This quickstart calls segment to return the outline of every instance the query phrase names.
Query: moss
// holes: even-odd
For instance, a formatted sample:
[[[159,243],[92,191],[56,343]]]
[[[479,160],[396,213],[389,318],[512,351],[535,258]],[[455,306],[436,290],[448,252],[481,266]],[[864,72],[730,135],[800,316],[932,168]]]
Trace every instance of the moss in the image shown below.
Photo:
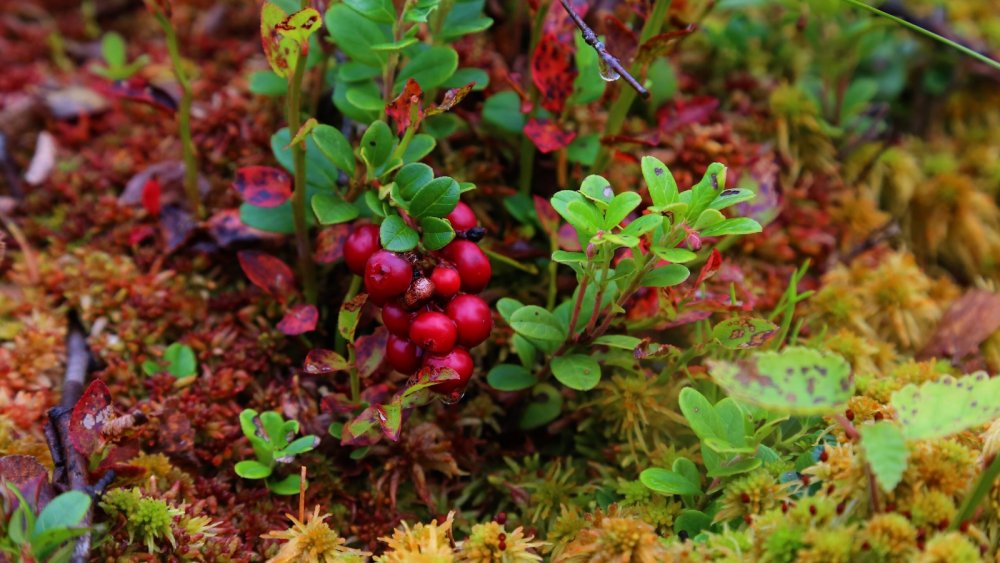
[[[182,515],[183,511],[169,506],[165,500],[144,496],[138,488],[117,488],[109,491],[103,496],[100,505],[107,515],[124,526],[128,534],[130,543],[137,538],[143,543],[149,553],[155,553],[162,547],[162,543],[165,539],[173,549],[177,546],[172,529],[174,518]]]

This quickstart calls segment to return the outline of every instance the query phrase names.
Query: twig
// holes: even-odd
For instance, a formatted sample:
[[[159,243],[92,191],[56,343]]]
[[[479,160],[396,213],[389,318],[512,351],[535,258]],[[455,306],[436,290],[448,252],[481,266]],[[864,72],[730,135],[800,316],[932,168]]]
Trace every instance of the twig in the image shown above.
[[[584,39],[587,44],[593,47],[602,60],[617,73],[644,99],[648,99],[650,95],[649,91],[642,86],[621,63],[617,58],[609,53],[604,45],[598,38],[594,31],[588,26],[572,8],[567,0],[560,0],[562,5],[570,17],[581,31]]]

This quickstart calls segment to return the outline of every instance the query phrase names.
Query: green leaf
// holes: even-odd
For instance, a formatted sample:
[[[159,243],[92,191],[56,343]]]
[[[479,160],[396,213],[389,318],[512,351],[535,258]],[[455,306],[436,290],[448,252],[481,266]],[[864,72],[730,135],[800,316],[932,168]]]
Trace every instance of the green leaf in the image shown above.
[[[649,89],[651,96],[649,101],[650,107],[657,108],[676,94],[677,88],[677,78],[673,67],[666,57],[660,57],[650,64],[647,73],[647,80],[650,85]],[[690,536],[694,537],[695,533]]]
[[[372,49],[377,51],[389,53],[397,52],[401,51],[410,46],[418,43],[418,39],[415,37],[407,37],[399,40],[376,44],[372,46]]]
[[[650,156],[644,156],[641,160],[641,170],[649,191],[654,207],[664,207],[677,201],[678,193],[677,184],[667,166],[657,159]]]
[[[437,10],[442,0],[418,0],[414,2],[408,2],[403,21],[417,23],[426,23],[430,15],[433,11]]]
[[[714,199],[710,205],[711,209],[721,210],[736,204],[751,200],[757,195],[753,190],[742,188],[737,189],[728,189],[724,190]]]
[[[244,460],[235,464],[234,468],[236,473],[241,477],[248,479],[261,479],[266,478],[271,475],[272,470],[270,467],[266,466],[255,460]]]
[[[522,413],[519,422],[519,427],[525,431],[543,426],[555,420],[561,412],[563,400],[558,390],[549,384],[542,383],[535,386],[530,402]]]
[[[455,238],[455,232],[452,226],[447,220],[436,217],[426,217],[420,220],[420,226],[422,233],[422,240],[424,247],[428,250],[438,250],[444,247]]]
[[[658,267],[644,275],[640,283],[645,287],[670,287],[675,286],[683,282],[690,276],[690,272],[687,267],[677,264],[671,264]]]
[[[669,262],[681,264],[695,260],[697,258],[697,254],[689,250],[681,248],[668,248],[654,247],[652,250],[656,256]]]
[[[682,412],[692,430],[703,441],[709,438],[714,438],[725,441],[726,432],[721,418],[711,403],[698,391],[691,387],[685,387],[679,394],[678,402]]]
[[[756,221],[752,219],[743,217],[729,219],[700,231],[701,236],[710,237],[732,235],[742,235],[758,233],[762,231],[761,225]]]
[[[300,475],[296,474],[292,474],[279,481],[275,481],[268,479],[266,483],[267,487],[274,493],[279,495],[288,496],[299,494],[300,490]]]
[[[674,532],[678,534],[682,531],[686,532],[689,538],[693,538],[702,532],[709,530],[712,524],[712,518],[700,511],[688,509],[681,512],[674,521],[673,528]]]
[[[470,83],[475,83],[471,91],[483,91],[489,84],[489,75],[484,69],[468,67],[466,68],[460,68],[441,86],[445,88],[460,88]]]
[[[615,198],[615,193],[609,181],[603,177],[598,175],[589,175],[582,181],[579,193],[597,204],[601,209],[605,209]]]
[[[330,35],[339,48],[349,57],[354,60],[376,68],[386,64],[388,53],[376,51],[371,46],[391,41],[391,37],[383,27],[368,19],[350,7],[345,4],[334,4],[326,11],[325,22]]]
[[[381,75],[381,68],[354,61],[348,61],[344,63],[338,63],[336,68],[337,74],[337,79],[346,82],[364,82],[369,81]]]
[[[597,386],[601,378],[601,368],[597,361],[588,356],[580,354],[553,357],[551,364],[551,370],[556,379],[566,386],[574,390],[585,391],[592,389]]]
[[[504,131],[515,134],[521,134],[525,124],[525,118],[521,111],[520,97],[513,91],[507,90],[490,96],[483,105],[482,116],[484,121]]]
[[[632,351],[641,344],[642,340],[633,336],[612,334],[610,335],[603,335],[595,339],[593,343],[597,345],[602,345]]]
[[[391,24],[395,22],[396,18],[395,8],[390,0],[344,0],[344,3],[349,6],[357,12],[373,22],[380,23]]]
[[[419,161],[431,153],[436,145],[436,141],[434,137],[428,134],[420,133],[413,136],[409,144],[406,148],[403,154],[403,163],[409,163]]]
[[[329,191],[330,187],[336,184],[339,176],[339,171],[318,148],[314,140],[310,136],[306,141],[306,177],[307,185],[322,191]],[[294,175],[294,167],[292,151],[289,146],[293,137],[287,127],[281,129],[271,137],[271,146],[272,152],[282,167],[290,173]]]
[[[543,350],[550,353],[554,351],[567,337],[566,330],[550,311],[537,306],[531,305],[520,308],[511,315],[510,324],[515,331],[535,343]]]
[[[415,248],[419,242],[419,237],[418,233],[406,225],[405,221],[397,215],[386,217],[380,228],[380,237],[382,245],[385,249],[395,252],[404,252],[409,251]]]
[[[244,203],[239,208],[241,222],[245,225],[264,231],[285,234],[291,234],[295,233],[294,220],[292,214],[291,202],[288,201],[274,208],[263,208]]]
[[[458,69],[458,54],[453,48],[444,46],[431,46],[408,61],[403,67],[396,79],[396,86],[394,94],[398,94],[409,78],[414,78],[424,92],[439,87]]]
[[[597,52],[584,41],[582,33],[573,33],[576,45],[575,60],[578,73],[574,81],[571,103],[575,105],[584,105],[598,100],[603,95],[606,85],[605,81],[601,78]]]
[[[312,209],[319,223],[323,225],[330,225],[352,221],[359,216],[359,209],[353,204],[345,201],[335,194],[317,194],[311,201]]]
[[[596,160],[600,149],[600,135],[595,133],[590,133],[576,136],[567,148],[567,157],[569,161],[579,163],[585,166],[592,166]]]
[[[288,86],[287,81],[270,70],[252,72],[248,80],[249,90],[255,94],[273,97],[286,95]]]
[[[374,83],[360,83],[347,85],[345,97],[348,102],[359,109],[371,112],[379,112],[384,106],[384,102],[379,91]]]
[[[621,232],[620,234],[640,237],[659,228],[663,223],[663,216],[656,214],[643,215],[630,222]]]
[[[343,171],[349,176],[354,176],[356,164],[352,146],[342,132],[331,126],[324,124],[319,124],[312,130],[312,136],[318,148],[338,169]]]
[[[700,481],[701,483],[700,475],[697,467],[693,461],[683,457],[678,457],[674,462],[671,469],[685,478],[692,483],[698,485],[699,489],[698,494],[701,494]]]
[[[418,190],[434,179],[434,173],[430,166],[422,163],[410,163],[403,166],[396,174],[394,180],[398,187],[400,193],[404,200],[408,202],[413,199]]]
[[[861,435],[860,444],[866,459],[880,486],[885,492],[892,492],[901,480],[907,465],[908,452],[904,438],[899,428],[887,421],[881,421],[871,425],[864,425],[859,430]]]
[[[700,485],[691,481],[685,476],[673,471],[661,468],[647,468],[641,472],[639,479],[641,483],[654,492],[660,494],[669,496],[676,495],[689,495],[700,494]]]
[[[413,196],[408,208],[410,215],[418,219],[425,217],[444,217],[454,210],[459,200],[460,193],[458,183],[450,177],[439,177],[419,188]]]
[[[731,349],[745,349],[759,347],[768,341],[778,330],[778,326],[765,319],[753,317],[732,317],[716,325],[713,329],[713,336],[725,347]]]
[[[717,477],[722,478],[749,472],[761,466],[763,462],[758,458],[754,457],[752,458],[745,458],[734,461],[725,462],[709,470],[707,475],[713,479]]]
[[[524,304],[517,300],[509,297],[503,297],[496,302],[495,307],[505,321],[510,325],[512,314],[524,306]]]
[[[317,447],[320,441],[315,435],[308,435],[299,438],[293,441],[279,452],[276,452],[276,456],[279,457],[295,456],[312,450]]]
[[[499,364],[490,369],[487,375],[487,381],[492,388],[501,391],[518,391],[532,387],[537,383],[537,378],[523,366],[512,364]]]
[[[778,412],[800,415],[821,415],[843,410],[854,391],[854,382],[849,365],[840,355],[802,347],[789,347],[780,352],[759,352],[750,358],[735,362],[708,360],[710,374],[733,398],[747,404]]]
[[[493,21],[491,18],[482,15],[485,0],[456,0],[444,20],[437,40],[450,42],[464,35],[481,31],[489,28]]]
[[[687,223],[693,223],[711,203],[724,188],[726,180],[726,167],[719,163],[712,163],[707,169],[701,181],[688,192],[688,208],[686,216]]]
[[[982,425],[1000,417],[1000,378],[990,376],[985,372],[977,372],[957,379],[949,376],[920,385],[910,384],[892,394],[890,404],[896,412],[905,437],[912,440],[940,438]]]
[[[393,134],[388,124],[380,120],[372,123],[362,136],[360,154],[369,169],[369,175],[386,162],[391,154],[396,144],[396,138]]]
[[[623,192],[614,197],[605,212],[604,229],[610,230],[620,224],[641,202],[641,197],[638,193],[632,192]]]
[[[367,293],[362,293],[349,300],[345,300],[341,306],[338,315],[338,333],[348,342],[354,342],[356,330],[363,307],[367,300]]]
[[[126,45],[124,40],[121,35],[113,31],[103,34],[102,41],[102,54],[109,67],[115,68],[125,65],[126,61]]]
[[[90,496],[80,491],[69,491],[59,495],[49,502],[38,516],[34,526],[32,538],[49,530],[72,527],[79,525],[89,509],[91,504]]]
[[[197,361],[193,349],[186,345],[179,343],[173,343],[164,351],[164,360],[167,362],[166,371],[178,378],[195,375],[197,367]]]
[[[692,226],[695,229],[702,230],[719,224],[726,220],[725,216],[720,211],[710,208],[703,211]]]
[[[569,265],[576,264],[586,264],[589,260],[584,252],[573,252],[558,250],[552,253],[551,259],[556,262]]]

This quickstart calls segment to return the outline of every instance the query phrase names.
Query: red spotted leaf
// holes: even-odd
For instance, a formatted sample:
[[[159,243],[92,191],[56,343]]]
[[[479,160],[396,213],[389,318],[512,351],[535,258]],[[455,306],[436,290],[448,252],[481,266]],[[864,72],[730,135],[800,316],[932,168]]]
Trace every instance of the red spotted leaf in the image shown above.
[[[641,343],[633,351],[635,359],[645,359],[665,357],[679,353],[680,349],[675,346],[668,344],[660,344],[652,342],[650,338],[648,337],[643,339]]]
[[[311,375],[326,375],[342,371],[348,371],[350,366],[346,359],[336,352],[325,349],[314,349],[309,352],[304,363],[304,373]]]
[[[150,215],[155,217],[159,215],[161,210],[161,187],[160,183],[156,177],[152,177],[143,184],[142,195],[142,204],[145,209]]]
[[[315,262],[322,264],[331,264],[339,261],[343,258],[344,246],[349,235],[352,229],[351,225],[347,223],[341,223],[321,229],[316,237],[313,257]]]
[[[390,103],[386,105],[386,113],[396,124],[397,134],[403,134],[406,129],[412,127],[416,129],[424,117],[423,102],[423,92],[415,79],[409,78],[401,93]]]
[[[634,31],[627,26],[619,19],[613,15],[607,15],[604,20],[605,36],[606,38],[604,42],[608,52],[613,54],[628,69],[638,47],[638,38]]]
[[[318,310],[314,305],[306,304],[299,304],[291,308],[277,325],[279,331],[288,336],[294,336],[315,330],[318,320]]]
[[[533,199],[534,207],[540,223],[543,229],[548,235],[551,238],[557,235],[559,229],[560,221],[558,214],[546,198],[534,194]]]
[[[555,33],[546,33],[539,42],[532,56],[531,65],[532,78],[541,95],[541,106],[554,114],[558,114],[563,111],[566,101],[573,92],[573,83],[578,73],[575,67],[573,42],[561,42]]]
[[[263,231],[248,226],[240,220],[239,209],[229,209],[215,213],[207,222],[207,229],[209,234],[219,246],[226,247],[242,243],[258,242],[262,240],[272,240],[282,238],[280,234]]]
[[[679,39],[694,32],[697,28],[693,23],[685,28],[664,33],[654,36],[644,43],[639,48],[636,57],[636,62],[641,65],[645,65],[651,62],[655,59],[667,53],[667,50]]]
[[[548,11],[545,17],[543,28],[543,32],[547,34],[554,34],[559,41],[570,45],[574,44],[573,34],[577,33],[577,28],[560,2],[554,1],[548,3]],[[590,4],[587,0],[569,0],[569,3],[574,12],[582,19],[585,17],[589,10]]]
[[[292,196],[292,177],[281,169],[264,166],[249,166],[238,169],[233,185],[245,202],[254,206],[266,208],[272,208],[280,206]]]
[[[541,120],[532,118],[526,124],[524,128],[525,135],[533,142],[540,152],[547,153],[566,147],[572,142],[576,135],[575,132],[562,130],[554,121],[545,119]]]
[[[94,380],[86,389],[72,411],[69,426],[70,439],[75,449],[85,457],[101,450],[105,444],[105,439],[102,432],[105,427],[114,417],[110,391],[104,382],[100,380]]]
[[[281,77],[288,77],[293,73],[300,57],[308,53],[308,37],[322,25],[322,19],[318,11],[312,8],[307,8],[288,15],[279,7],[269,2],[265,2],[262,7],[261,16],[261,34],[263,50],[272,70]]]
[[[714,275],[718,271],[722,264],[722,258],[721,254],[718,250],[713,248],[712,252],[704,264],[694,285],[693,288],[697,289],[705,281]]]
[[[469,94],[472,90],[476,83],[472,82],[464,86],[447,90],[444,95],[441,103],[430,107],[426,113],[427,117],[445,112],[450,110]]]
[[[341,444],[349,446],[367,446],[376,443],[382,436],[377,413],[377,406],[373,405],[366,408],[357,416],[344,424],[341,436]]]
[[[250,282],[273,297],[284,302],[289,295],[295,291],[294,282],[294,275],[291,269],[281,260],[268,254],[257,251],[239,251],[238,258],[242,269]]]
[[[0,483],[7,482],[16,486],[33,510],[37,513],[39,509],[48,503],[54,495],[54,491],[49,482],[48,470],[32,455],[7,455],[0,458]],[[0,499],[8,491],[0,490]]]
[[[355,365],[361,378],[367,378],[374,374],[382,364],[385,354],[385,350],[388,338],[388,333],[383,327],[379,327],[372,335],[361,336],[356,339],[355,344]]]

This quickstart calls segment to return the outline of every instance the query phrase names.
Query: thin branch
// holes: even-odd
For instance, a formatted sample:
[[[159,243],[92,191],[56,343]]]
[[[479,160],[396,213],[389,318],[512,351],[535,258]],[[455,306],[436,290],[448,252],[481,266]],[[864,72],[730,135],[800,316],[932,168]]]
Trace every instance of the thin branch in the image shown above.
[[[560,0],[563,7],[582,33],[586,43],[594,48],[598,55],[603,61],[619,75],[644,99],[648,99],[650,95],[649,91],[641,85],[621,63],[619,59],[609,53],[604,45],[598,38],[596,34],[582,19],[572,8],[568,0]]]

